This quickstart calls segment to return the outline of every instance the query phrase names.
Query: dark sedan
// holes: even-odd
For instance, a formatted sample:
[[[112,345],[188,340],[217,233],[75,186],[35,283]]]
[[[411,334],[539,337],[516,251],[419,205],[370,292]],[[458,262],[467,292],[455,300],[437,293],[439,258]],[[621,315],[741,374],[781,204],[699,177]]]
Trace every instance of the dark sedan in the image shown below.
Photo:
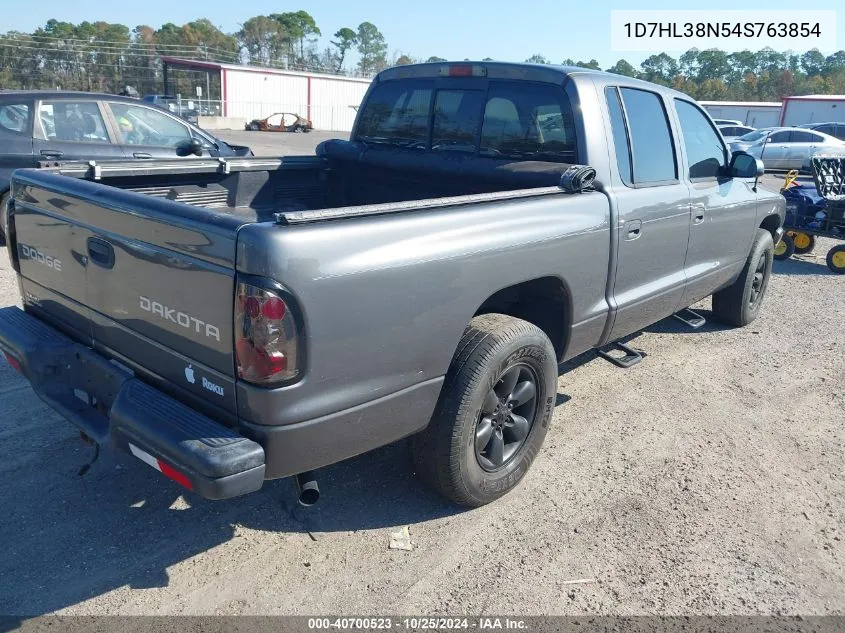
[[[12,173],[15,169],[36,166],[42,161],[91,160],[110,160],[191,157],[232,157],[253,155],[248,147],[230,145],[161,108],[134,98],[106,94],[63,91],[0,91],[0,242],[5,241],[5,201]]]

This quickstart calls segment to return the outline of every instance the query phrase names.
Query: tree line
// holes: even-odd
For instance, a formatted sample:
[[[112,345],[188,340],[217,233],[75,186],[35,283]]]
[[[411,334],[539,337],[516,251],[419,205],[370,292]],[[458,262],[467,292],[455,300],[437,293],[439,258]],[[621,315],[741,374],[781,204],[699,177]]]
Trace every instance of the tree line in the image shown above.
[[[130,85],[142,94],[161,91],[163,56],[319,72],[369,76],[389,66],[425,61],[447,61],[441,57],[415,58],[397,51],[389,54],[387,40],[375,24],[367,22],[338,29],[321,49],[318,44],[322,31],[309,12],[300,11],[254,16],[242,23],[238,32],[225,33],[205,17],[179,26],[169,22],[157,28],[145,25],[133,28],[120,24],[86,21],[76,24],[52,19],[31,33],[12,31],[0,34],[0,88],[54,88],[118,92]],[[779,101],[786,96],[805,94],[845,94],[845,50],[826,56],[815,49],[801,53],[779,52],[766,48],[757,52],[745,51],[729,53],[715,49],[705,50],[692,49],[676,58],[662,52],[649,57],[636,67],[623,58],[606,71],[671,86],[701,100]],[[561,63],[599,69],[599,62],[567,59]],[[525,61],[536,63],[551,63],[547,58],[537,53]],[[349,59],[352,52],[359,54],[354,66]]]
[[[716,49],[700,50],[693,48],[676,58],[664,53],[650,55],[637,68],[623,58],[605,71],[642,79],[674,88],[700,100],[777,101],[789,96],[811,94],[845,94],[845,51],[841,50],[827,56],[814,49],[802,53],[778,52],[766,47],[758,52],[744,51],[729,53]],[[586,62],[567,59],[561,63],[600,70],[600,65],[594,58]],[[552,63],[541,55],[536,54],[525,61],[535,63]]]

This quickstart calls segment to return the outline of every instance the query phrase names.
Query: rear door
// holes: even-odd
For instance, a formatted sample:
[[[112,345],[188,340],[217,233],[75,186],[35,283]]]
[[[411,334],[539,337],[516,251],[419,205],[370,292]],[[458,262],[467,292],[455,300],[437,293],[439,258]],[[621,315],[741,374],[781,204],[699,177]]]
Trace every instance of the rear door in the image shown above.
[[[18,168],[34,166],[32,132],[34,116],[34,100],[16,97],[0,100],[0,195],[8,191],[12,172]]]
[[[123,151],[117,143],[104,115],[101,102],[91,99],[45,99],[38,103],[33,144],[36,160],[115,160],[124,158]]]
[[[793,169],[799,169],[808,161],[809,157],[816,153],[824,143],[824,137],[811,131],[793,130],[791,134],[785,157],[784,168]]]
[[[178,151],[178,145],[192,140],[193,134],[188,125],[177,117],[159,109],[137,104],[118,102],[107,103],[116,130],[119,135],[122,150],[127,158],[145,159],[154,158],[175,158],[185,155]],[[214,155],[214,148],[206,143],[202,155],[206,157]]]
[[[619,218],[619,241],[614,293],[617,310],[610,340],[625,336],[672,314],[677,308],[682,295],[685,280],[684,265],[689,235],[690,211],[688,187],[678,178],[677,151],[672,136],[665,102],[660,94],[646,90],[625,88],[606,88],[605,94],[610,114],[617,163],[623,184],[615,194]]]

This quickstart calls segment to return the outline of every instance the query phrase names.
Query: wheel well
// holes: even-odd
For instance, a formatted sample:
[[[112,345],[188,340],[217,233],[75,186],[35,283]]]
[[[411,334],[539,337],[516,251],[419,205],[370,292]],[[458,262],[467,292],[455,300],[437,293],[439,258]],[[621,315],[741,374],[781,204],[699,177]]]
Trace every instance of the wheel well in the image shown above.
[[[486,299],[473,316],[489,313],[498,313],[510,315],[531,322],[546,333],[553,345],[559,361],[562,360],[568,344],[571,324],[571,305],[569,292],[561,279],[554,277],[542,277],[501,289]]]
[[[777,215],[769,215],[760,223],[760,228],[764,229],[768,231],[772,234],[773,239],[777,240],[776,232],[780,225],[780,217]]]

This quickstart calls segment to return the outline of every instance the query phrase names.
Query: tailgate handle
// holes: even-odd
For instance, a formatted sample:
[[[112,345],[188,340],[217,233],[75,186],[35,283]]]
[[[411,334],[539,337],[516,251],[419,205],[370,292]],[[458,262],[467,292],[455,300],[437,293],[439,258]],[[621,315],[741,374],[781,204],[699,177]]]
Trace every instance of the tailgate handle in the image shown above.
[[[136,152],[132,155],[137,159],[149,159],[153,158],[151,154],[146,152]]]
[[[58,150],[44,149],[39,152],[42,157],[53,159],[59,159],[63,157],[63,152]]]
[[[112,245],[106,241],[95,237],[89,237],[87,240],[87,248],[90,259],[98,265],[108,269],[113,268],[115,261],[115,254]]]

